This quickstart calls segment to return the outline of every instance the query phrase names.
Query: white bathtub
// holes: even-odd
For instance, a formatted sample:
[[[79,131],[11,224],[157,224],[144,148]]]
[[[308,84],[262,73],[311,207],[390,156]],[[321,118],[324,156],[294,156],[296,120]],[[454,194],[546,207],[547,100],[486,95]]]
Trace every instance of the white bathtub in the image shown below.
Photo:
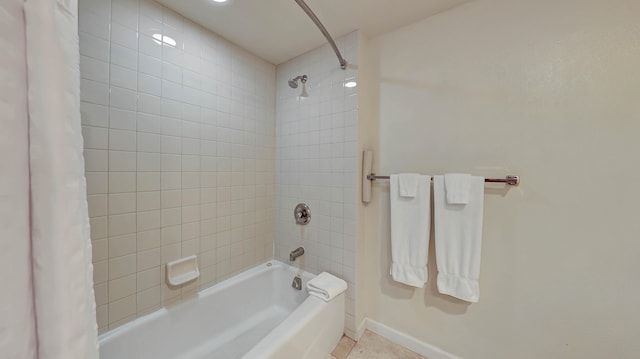
[[[291,283],[298,270],[280,262],[271,261],[265,264],[255,267],[203,291],[196,297],[168,309],[164,308],[100,336],[100,359],[107,359],[159,359],[163,358],[172,359],[252,359],[256,358],[275,359],[324,359],[335,346],[343,333],[344,319],[345,292],[328,303],[307,294],[306,290],[298,291],[291,287]],[[308,280],[314,277],[305,271],[302,275],[304,289]]]

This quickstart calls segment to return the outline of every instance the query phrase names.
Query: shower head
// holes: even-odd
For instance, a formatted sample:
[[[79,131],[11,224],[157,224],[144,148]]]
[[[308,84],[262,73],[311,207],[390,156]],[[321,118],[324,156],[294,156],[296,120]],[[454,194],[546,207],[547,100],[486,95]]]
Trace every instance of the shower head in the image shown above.
[[[298,86],[298,80],[300,80],[303,84],[306,83],[307,79],[308,79],[307,75],[301,75],[299,76],[298,76],[289,80],[288,81],[289,86],[292,88],[297,88]]]

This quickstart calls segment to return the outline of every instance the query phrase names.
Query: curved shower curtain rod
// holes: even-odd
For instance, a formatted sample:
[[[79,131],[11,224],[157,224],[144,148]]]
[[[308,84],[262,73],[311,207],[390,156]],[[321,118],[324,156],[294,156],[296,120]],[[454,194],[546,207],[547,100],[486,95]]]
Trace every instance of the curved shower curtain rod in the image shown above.
[[[329,33],[317,17],[306,3],[302,0],[294,0],[303,10],[310,18],[316,25],[325,37],[333,49],[339,61],[341,69],[346,70],[347,62],[342,56],[335,42]]]

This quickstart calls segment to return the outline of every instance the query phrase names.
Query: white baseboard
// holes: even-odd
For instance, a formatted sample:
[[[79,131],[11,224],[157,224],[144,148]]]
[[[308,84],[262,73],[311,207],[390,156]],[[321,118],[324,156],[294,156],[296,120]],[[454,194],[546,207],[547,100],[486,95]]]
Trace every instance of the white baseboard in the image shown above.
[[[430,359],[463,359],[460,357],[456,356],[430,344],[426,343],[390,327],[369,318],[365,318],[359,326],[356,334],[359,339],[363,335],[365,328],[379,335],[388,339],[393,342]]]

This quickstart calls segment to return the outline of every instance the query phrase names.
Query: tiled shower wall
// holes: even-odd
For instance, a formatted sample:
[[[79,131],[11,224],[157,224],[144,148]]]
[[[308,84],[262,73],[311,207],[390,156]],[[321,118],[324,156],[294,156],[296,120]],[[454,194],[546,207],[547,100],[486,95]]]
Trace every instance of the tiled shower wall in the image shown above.
[[[151,0],[80,0],[81,103],[88,193],[94,253],[95,287],[99,330],[103,332],[163,306],[175,302],[236,272],[271,258],[274,238],[275,128],[274,67]],[[169,288],[165,283],[165,262],[196,254],[202,274],[197,282],[178,288]]]
[[[327,45],[307,53],[278,66],[276,88],[277,92],[276,221],[275,257],[289,264],[289,252],[299,246],[305,247],[305,254],[292,264],[315,273],[326,271],[345,279],[348,283],[345,332],[353,337],[355,330],[355,314],[356,218],[357,154],[358,99],[357,88],[344,87],[346,82],[357,81],[358,48],[357,31],[336,40],[339,47],[350,64],[347,70],[341,70],[332,49]],[[310,223],[305,227],[294,224],[293,208],[302,201],[310,206],[312,217]],[[291,89],[286,80],[304,74],[308,75],[308,98],[298,99],[301,88]]]

